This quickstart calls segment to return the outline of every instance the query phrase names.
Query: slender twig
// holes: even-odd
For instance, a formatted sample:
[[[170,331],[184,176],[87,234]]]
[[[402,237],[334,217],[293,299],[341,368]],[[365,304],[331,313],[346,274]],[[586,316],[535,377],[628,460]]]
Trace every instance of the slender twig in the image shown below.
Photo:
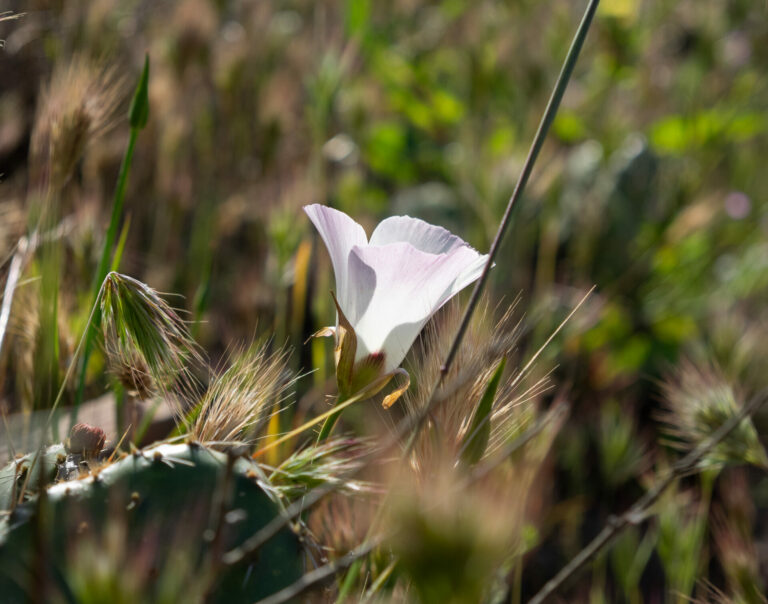
[[[582,568],[609,544],[626,527],[639,524],[645,520],[651,507],[672,483],[695,470],[703,458],[735,428],[768,400],[768,391],[763,391],[755,397],[736,414],[718,428],[710,437],[703,441],[675,464],[665,478],[660,481],[636,501],[629,510],[619,516],[611,516],[600,533],[551,579],[547,582],[537,594],[529,600],[529,604],[541,604],[557,590],[561,585]]]
[[[235,565],[252,557],[260,547],[291,522],[297,516],[327,495],[335,491],[344,480],[354,476],[373,458],[401,442],[406,435],[411,434],[403,459],[407,459],[420,430],[438,402],[437,393],[445,375],[452,364],[485,285],[490,268],[497,253],[510,219],[511,211],[524,189],[546,134],[559,105],[590,25],[599,0],[590,0],[560,73],[536,134],[519,180],[511,197],[490,251],[488,260],[476,285],[459,329],[454,339],[449,353],[441,369],[441,373],[426,404],[419,413],[407,416],[400,421],[387,441],[359,458],[359,464],[340,477],[338,481],[315,489],[302,500],[297,501],[287,507],[284,514],[275,518],[242,544],[224,555],[223,560],[226,565]]]

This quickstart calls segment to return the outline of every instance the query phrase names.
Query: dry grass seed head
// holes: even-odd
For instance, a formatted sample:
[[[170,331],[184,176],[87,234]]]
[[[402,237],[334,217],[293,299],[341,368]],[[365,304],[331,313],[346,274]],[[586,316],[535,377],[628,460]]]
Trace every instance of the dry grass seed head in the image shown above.
[[[294,499],[317,487],[328,484],[338,484],[341,491],[348,494],[371,492],[372,484],[359,479],[344,477],[358,467],[360,457],[370,450],[370,444],[367,440],[339,437],[318,443],[314,443],[295,452],[286,459],[276,468],[270,468],[269,480],[271,485],[290,499]]]
[[[49,83],[42,89],[33,131],[30,148],[32,181],[41,191],[50,186],[55,190],[61,189],[68,180],[90,141],[105,132],[111,124],[118,105],[123,96],[123,82],[112,67],[102,67],[81,56],[76,56],[68,62],[57,63]]]
[[[108,357],[110,361],[109,371],[121,384],[128,395],[139,400],[145,400],[151,398],[154,393],[152,377],[141,355],[132,350],[125,350],[121,353],[108,349]]]
[[[136,279],[113,272],[105,278],[101,301],[102,325],[104,344],[111,370],[118,376],[132,371],[134,387],[141,388],[141,392],[166,396],[171,403],[178,421],[182,420],[184,409],[183,401],[193,396],[196,389],[196,383],[188,367],[193,364],[204,365],[203,360],[183,321],[156,291]]]
[[[494,323],[487,305],[476,313],[455,360],[436,395],[437,402],[434,411],[415,448],[412,463],[415,468],[428,471],[446,455],[456,460],[472,422],[474,412],[500,360],[514,354],[522,329],[522,322],[514,320],[515,302],[507,310],[499,321]],[[407,413],[414,415],[426,406],[433,385],[436,381],[462,316],[460,305],[453,300],[428,324],[421,337],[420,346],[423,353],[416,358],[410,371],[415,383],[404,395],[404,406]],[[498,390],[490,417],[491,427],[489,442],[485,455],[489,455],[524,429],[535,416],[535,400],[550,387],[546,377],[529,383],[513,374],[503,378]]]
[[[712,364],[696,365],[689,361],[683,361],[676,372],[662,386],[666,408],[658,417],[663,424],[667,444],[679,449],[689,449],[698,445],[708,438],[722,425],[739,412],[743,402],[718,368]],[[719,443],[702,459],[701,466],[748,463],[764,467],[768,466],[768,457],[760,442],[751,418],[746,417]]]
[[[287,391],[294,382],[287,368],[288,353],[284,349],[270,354],[264,346],[253,346],[233,352],[230,356],[231,361],[228,369],[215,378],[202,398],[199,412],[191,428],[191,434],[201,442],[243,442],[252,443],[269,420],[273,407],[285,399]]]

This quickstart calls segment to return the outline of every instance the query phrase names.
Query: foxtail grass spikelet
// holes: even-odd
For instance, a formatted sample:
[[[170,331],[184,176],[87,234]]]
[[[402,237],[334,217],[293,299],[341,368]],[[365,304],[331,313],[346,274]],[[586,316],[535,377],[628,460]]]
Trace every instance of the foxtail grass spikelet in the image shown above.
[[[102,327],[105,348],[111,369],[118,376],[130,376],[132,381],[125,386],[140,390],[145,394],[159,394],[167,397],[171,403],[178,420],[182,418],[183,410],[181,401],[194,394],[195,382],[190,370],[190,363],[203,363],[201,356],[183,321],[155,290],[137,280],[122,274],[110,272],[105,280],[101,299]]]
[[[666,409],[658,415],[664,426],[667,444],[680,449],[693,448],[709,437],[722,425],[737,414],[744,404],[734,389],[723,376],[721,371],[713,365],[698,366],[689,361],[682,361],[676,373],[662,386]],[[715,446],[700,462],[701,467],[748,463],[768,468],[768,458],[750,418],[746,416],[729,435]]]
[[[276,468],[272,468],[269,477],[270,484],[289,499],[295,499],[315,488],[328,484],[339,484],[341,492],[348,494],[355,493],[359,494],[371,490],[371,485],[364,481],[342,477],[358,465],[358,458],[368,451],[370,445],[367,441],[346,437],[330,438],[320,443],[314,443],[293,453]]]
[[[499,498],[499,493],[482,485],[475,485],[470,489],[456,489],[456,475],[454,469],[442,466],[422,482],[413,481],[396,489],[398,496],[394,501],[389,512],[386,525],[398,528],[389,541],[404,576],[410,580],[410,587],[418,596],[418,601],[429,604],[485,601],[496,571],[506,558],[514,543],[519,517],[507,509],[510,492]]]
[[[240,442],[253,443],[269,420],[271,408],[285,399],[288,390],[294,381],[287,368],[288,354],[284,349],[270,354],[264,346],[252,345],[244,349],[236,350],[230,355],[231,362],[229,368],[215,377],[199,403],[199,412],[191,428],[191,434],[201,442]]]
[[[522,327],[519,321],[514,321],[514,303],[497,324],[490,320],[491,313],[485,308],[475,316],[462,346],[435,397],[437,402],[428,428],[424,430],[415,448],[411,462],[415,468],[426,471],[446,453],[457,461],[467,437],[476,408],[502,358],[513,359]],[[546,378],[525,382],[510,374],[502,376],[488,420],[491,424],[488,443],[482,456],[489,455],[522,431],[535,417],[536,399],[550,387]],[[429,401],[429,389],[440,373],[443,361],[451,343],[451,337],[461,319],[461,310],[458,303],[451,302],[428,324],[421,339],[421,354],[416,355],[409,373],[418,378],[415,384],[404,396],[404,406],[408,414],[417,415]],[[440,443],[439,447],[434,446],[436,437]]]
[[[332,557],[341,556],[352,550],[364,540],[374,518],[376,502],[374,498],[363,496],[352,496],[348,493],[336,493],[324,498],[312,509],[309,519],[308,526],[326,552]]]
[[[37,190],[44,191],[49,187],[55,191],[60,190],[68,181],[90,142],[109,128],[122,95],[123,83],[112,68],[99,66],[82,56],[76,56],[68,62],[57,64],[49,83],[43,88],[31,140],[31,181]]]

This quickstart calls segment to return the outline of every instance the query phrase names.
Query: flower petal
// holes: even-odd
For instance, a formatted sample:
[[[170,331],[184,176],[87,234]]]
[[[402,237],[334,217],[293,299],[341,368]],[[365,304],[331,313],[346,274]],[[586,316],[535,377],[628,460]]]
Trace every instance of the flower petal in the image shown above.
[[[349,276],[351,283],[365,283],[365,291],[358,292],[358,298],[364,294],[371,298],[363,310],[357,309],[361,316],[354,324],[358,342],[356,358],[360,359],[371,353],[381,352],[385,354],[385,371],[391,371],[399,366],[416,337],[432,314],[458,291],[478,277],[482,269],[483,257],[468,246],[462,245],[445,254],[432,254],[419,250],[409,243],[400,242],[382,246],[353,246],[349,261]]]
[[[442,303],[446,302],[460,291],[478,279],[481,275],[484,267],[488,260],[488,254],[481,255],[471,248],[466,246],[462,249],[461,253],[466,256],[465,261],[465,267],[457,277],[454,283],[450,293]],[[472,252],[473,258],[466,252]]]
[[[461,246],[468,246],[468,244],[442,227],[433,225],[419,219],[408,216],[394,216],[381,221],[370,237],[370,245],[385,245],[398,242],[405,242],[409,243],[419,250],[433,254],[447,253]]]
[[[350,312],[349,284],[347,271],[348,267],[348,257],[353,246],[357,245],[364,246],[367,242],[367,237],[363,228],[356,222],[344,213],[324,205],[318,204],[312,204],[304,207],[305,212],[319,232],[329,253],[334,270],[336,282],[336,293],[341,307],[351,322],[354,323],[354,319]]]

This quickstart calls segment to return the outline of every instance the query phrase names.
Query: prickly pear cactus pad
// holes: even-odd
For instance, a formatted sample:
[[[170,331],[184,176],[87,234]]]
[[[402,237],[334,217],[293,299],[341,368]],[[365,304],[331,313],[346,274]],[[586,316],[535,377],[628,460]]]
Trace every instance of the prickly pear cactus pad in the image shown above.
[[[7,510],[13,507],[13,502],[24,498],[25,493],[36,492],[42,479],[44,484],[50,484],[55,480],[59,468],[64,462],[66,458],[66,450],[62,444],[56,444],[42,450],[42,462],[36,459],[38,455],[37,451],[27,454],[12,461],[0,470],[0,510]]]
[[[178,597],[220,602],[254,602],[297,580],[303,572],[303,558],[298,538],[286,528],[265,544],[253,561],[229,568],[218,565],[216,556],[237,546],[280,513],[277,506],[258,483],[251,463],[238,458],[227,471],[228,460],[225,454],[194,444],[164,444],[126,456],[97,469],[82,478],[60,482],[47,488],[44,494],[15,507],[0,526],[0,591],[2,602],[23,602],[41,595],[45,601],[84,601],[78,596],[93,566],[109,566],[113,574],[137,577],[142,583],[140,591],[148,601],[173,601]],[[96,554],[84,559],[82,552],[90,547]],[[115,553],[115,533],[121,552]],[[167,579],[176,572],[176,580]]]

